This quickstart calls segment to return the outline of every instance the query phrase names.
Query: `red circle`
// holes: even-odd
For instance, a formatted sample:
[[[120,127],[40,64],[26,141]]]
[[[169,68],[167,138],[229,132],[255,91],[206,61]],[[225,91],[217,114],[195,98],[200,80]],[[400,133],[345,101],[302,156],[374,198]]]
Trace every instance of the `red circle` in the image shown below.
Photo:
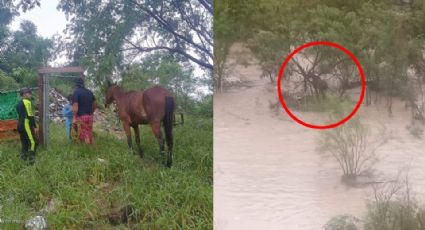
[[[342,46],[338,44],[332,42],[324,41],[317,41],[313,42],[309,42],[299,47],[289,54],[283,63],[280,69],[277,82],[277,87],[279,99],[281,104],[290,117],[298,123],[302,125],[310,128],[319,129],[327,129],[334,128],[346,122],[353,117],[360,107],[364,98],[365,88],[365,78],[363,70],[360,63],[357,59],[349,50]],[[307,123],[301,120],[294,115],[288,108],[285,103],[284,99],[282,95],[281,84],[282,75],[284,71],[286,66],[295,54],[306,48],[314,46],[318,46],[319,45],[328,46],[336,48],[342,51],[352,59],[356,65],[360,73],[362,86],[361,88],[361,92],[359,100],[353,110],[348,116],[341,120],[335,123],[327,125],[316,125]]]

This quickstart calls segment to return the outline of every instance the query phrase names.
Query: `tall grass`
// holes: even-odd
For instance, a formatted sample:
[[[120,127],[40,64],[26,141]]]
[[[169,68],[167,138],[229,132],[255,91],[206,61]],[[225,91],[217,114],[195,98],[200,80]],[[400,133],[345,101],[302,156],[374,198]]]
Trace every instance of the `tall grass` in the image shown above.
[[[0,220],[25,220],[37,214],[42,213],[42,209],[50,206],[51,210],[44,213],[50,229],[109,229],[114,226],[120,229],[212,229],[212,185],[213,181],[212,162],[212,119],[190,117],[183,126],[175,128],[174,164],[171,169],[164,167],[157,143],[152,134],[150,127],[142,126],[142,145],[145,151],[144,160],[128,149],[124,140],[120,140],[113,135],[99,130],[95,130],[96,146],[72,145],[66,143],[63,128],[56,125],[51,125],[50,148],[38,150],[35,166],[28,166],[19,159],[19,142],[2,142],[0,146]],[[125,221],[117,222],[112,221],[114,215],[119,215],[123,207],[131,207],[128,217]],[[7,229],[20,228],[23,224],[8,224]]]
[[[302,111],[315,112],[339,112],[344,111],[348,109],[353,109],[355,105],[355,103],[345,98],[342,98],[335,95],[329,94],[325,94],[327,95],[323,98],[320,96],[308,96],[301,100],[300,106],[300,110]]]

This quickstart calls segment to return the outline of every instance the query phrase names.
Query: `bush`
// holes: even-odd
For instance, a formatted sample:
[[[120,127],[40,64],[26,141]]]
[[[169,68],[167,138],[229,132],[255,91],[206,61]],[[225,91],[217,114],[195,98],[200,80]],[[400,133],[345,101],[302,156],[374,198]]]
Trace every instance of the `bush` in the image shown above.
[[[378,160],[378,157],[376,153],[377,148],[383,144],[387,139],[385,136],[385,129],[381,130],[381,135],[377,135],[379,139],[371,140],[369,131],[367,127],[361,123],[358,116],[352,119],[348,122],[334,129],[321,133],[319,140],[319,152],[336,160],[343,172],[343,179],[349,182],[356,179],[356,177],[369,171]]]
[[[374,186],[374,200],[368,204],[368,212],[365,221],[364,230],[379,230],[383,229],[393,230],[397,230],[410,229],[408,230],[424,229],[425,225],[421,224],[421,216],[423,216],[423,210],[419,209],[417,204],[411,194],[407,176],[405,180],[396,180],[383,183]]]
[[[15,90],[19,88],[19,86],[17,82],[11,77],[6,75],[0,70],[0,90],[3,91]]]
[[[373,195],[374,199],[367,204],[367,213],[363,221],[360,220],[355,217],[351,216],[342,215],[334,217],[324,226],[324,230],[354,230],[358,229],[373,230],[420,230],[425,229],[425,209],[419,207],[418,203],[411,194],[411,189],[408,182],[408,178],[407,175],[405,180],[400,180],[399,177],[395,180],[380,183],[373,186]],[[358,225],[363,222],[363,226]]]
[[[334,217],[329,221],[327,223],[324,227],[325,230],[355,230],[359,229],[358,226],[358,225],[360,222],[361,221],[357,218],[353,216],[349,215],[340,215],[335,217]]]

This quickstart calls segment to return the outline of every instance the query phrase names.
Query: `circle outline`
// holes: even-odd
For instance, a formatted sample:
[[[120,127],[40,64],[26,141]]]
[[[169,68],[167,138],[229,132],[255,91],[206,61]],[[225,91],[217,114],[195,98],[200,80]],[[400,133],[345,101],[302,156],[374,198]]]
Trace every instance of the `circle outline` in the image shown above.
[[[362,68],[360,63],[354,55],[349,50],[342,46],[336,43],[327,41],[314,41],[303,44],[290,53],[282,64],[278,76],[277,83],[277,87],[279,99],[282,106],[287,113],[293,120],[302,125],[309,128],[318,129],[326,129],[335,128],[340,125],[343,124],[353,117],[360,107],[364,99],[365,89],[366,84],[365,81],[365,76]],[[336,48],[342,51],[352,59],[356,65],[359,71],[361,80],[361,91],[359,100],[354,108],[348,116],[337,122],[327,125],[316,125],[305,122],[300,119],[293,114],[286,105],[284,98],[282,94],[281,85],[282,76],[285,69],[290,60],[299,52],[304,49],[314,46],[320,46],[320,45],[324,46],[328,46]]]

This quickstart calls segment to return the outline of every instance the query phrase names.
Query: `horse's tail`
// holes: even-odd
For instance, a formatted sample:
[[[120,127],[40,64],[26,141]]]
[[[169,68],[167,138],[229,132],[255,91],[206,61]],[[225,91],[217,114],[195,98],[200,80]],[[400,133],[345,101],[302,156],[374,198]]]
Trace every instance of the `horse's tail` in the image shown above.
[[[175,106],[173,97],[169,96],[165,96],[165,115],[163,120],[163,124],[165,132],[165,138],[167,143],[168,149],[168,153],[167,166],[171,167],[172,162],[172,158],[173,138],[172,131],[173,127],[174,115],[174,108]]]

